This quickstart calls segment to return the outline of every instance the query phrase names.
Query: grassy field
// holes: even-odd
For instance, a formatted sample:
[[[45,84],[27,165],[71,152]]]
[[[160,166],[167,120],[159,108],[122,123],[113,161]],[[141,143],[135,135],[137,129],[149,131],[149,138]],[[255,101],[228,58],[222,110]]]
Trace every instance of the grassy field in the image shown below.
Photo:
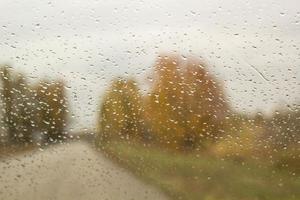
[[[192,153],[176,153],[157,148],[144,146],[140,144],[128,144],[120,142],[115,142],[104,146],[103,150],[112,158],[141,178],[157,186],[173,199],[192,200],[215,200],[219,199],[226,200],[300,200],[300,177],[293,172],[281,171],[275,169],[262,163],[247,163],[214,158],[211,156]]]

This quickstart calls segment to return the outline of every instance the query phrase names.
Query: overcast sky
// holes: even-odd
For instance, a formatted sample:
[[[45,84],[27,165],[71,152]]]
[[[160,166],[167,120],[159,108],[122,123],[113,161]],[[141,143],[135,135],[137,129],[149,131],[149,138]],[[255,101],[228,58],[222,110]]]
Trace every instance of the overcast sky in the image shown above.
[[[143,85],[158,54],[162,52],[177,52],[182,55],[199,57],[210,64],[210,70],[218,76],[225,84],[226,90],[233,107],[239,110],[252,111],[262,110],[268,111],[280,104],[300,103],[300,2],[296,0],[275,1],[267,0],[253,0],[249,1],[229,0],[155,0],[147,1],[125,0],[115,1],[63,0],[49,1],[37,0],[0,0],[0,63],[9,63],[15,68],[27,73],[34,79],[38,77],[61,77],[67,80],[72,108],[74,115],[74,121],[78,127],[88,127],[94,124],[96,117],[96,110],[102,94],[110,80],[114,77],[121,75],[135,76]]]

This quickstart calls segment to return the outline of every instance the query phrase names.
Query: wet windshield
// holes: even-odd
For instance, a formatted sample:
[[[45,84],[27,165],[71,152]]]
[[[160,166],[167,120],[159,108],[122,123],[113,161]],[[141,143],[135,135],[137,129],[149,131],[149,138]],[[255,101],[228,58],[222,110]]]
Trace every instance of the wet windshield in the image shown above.
[[[0,199],[52,200],[61,199],[105,199],[110,200],[121,199],[236,200],[300,200],[300,107],[300,21],[300,3],[295,0],[281,2],[270,0],[239,1],[201,0],[179,1],[162,0],[146,1],[58,0],[38,1],[1,0],[0,5],[1,10],[0,27],[0,171]]]

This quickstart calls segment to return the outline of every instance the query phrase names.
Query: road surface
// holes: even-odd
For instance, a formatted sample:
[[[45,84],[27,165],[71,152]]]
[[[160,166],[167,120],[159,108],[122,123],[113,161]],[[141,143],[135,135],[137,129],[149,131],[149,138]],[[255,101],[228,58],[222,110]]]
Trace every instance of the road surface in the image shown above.
[[[100,153],[94,150],[85,143],[76,142],[64,145],[60,145],[54,146],[43,151],[28,153],[4,160],[0,160],[0,200],[93,200],[141,200],[145,199],[154,200],[162,200],[167,199],[163,194],[153,187],[142,182],[125,170],[117,166]]]

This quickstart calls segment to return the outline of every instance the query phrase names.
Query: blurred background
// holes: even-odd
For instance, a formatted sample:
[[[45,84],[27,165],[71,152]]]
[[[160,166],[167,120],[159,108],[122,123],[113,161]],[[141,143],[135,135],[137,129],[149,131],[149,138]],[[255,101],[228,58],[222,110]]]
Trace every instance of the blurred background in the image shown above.
[[[1,10],[0,27],[0,81],[1,91],[0,168],[4,171],[0,187],[0,197],[6,199],[100,199],[97,195],[93,197],[91,190],[108,199],[144,198],[199,199],[299,199],[300,139],[300,67],[300,16],[299,3],[295,0],[280,2],[270,0],[256,1],[171,1],[167,0],[143,1],[83,1],[79,0],[53,1],[15,1],[1,0],[0,5]],[[28,179],[34,186],[30,188],[21,183]],[[128,189],[128,184],[136,181],[135,190]],[[51,166],[42,171],[36,166]],[[38,171],[34,177],[30,171],[34,169]],[[66,171],[73,171],[75,175],[66,175]],[[63,182],[58,190],[54,185]],[[92,184],[89,188],[78,186]],[[53,164],[65,160],[59,166]],[[140,187],[138,180],[146,184]],[[123,178],[125,183],[117,183]],[[112,170],[107,174],[104,170]],[[53,180],[48,178],[58,176]]]

